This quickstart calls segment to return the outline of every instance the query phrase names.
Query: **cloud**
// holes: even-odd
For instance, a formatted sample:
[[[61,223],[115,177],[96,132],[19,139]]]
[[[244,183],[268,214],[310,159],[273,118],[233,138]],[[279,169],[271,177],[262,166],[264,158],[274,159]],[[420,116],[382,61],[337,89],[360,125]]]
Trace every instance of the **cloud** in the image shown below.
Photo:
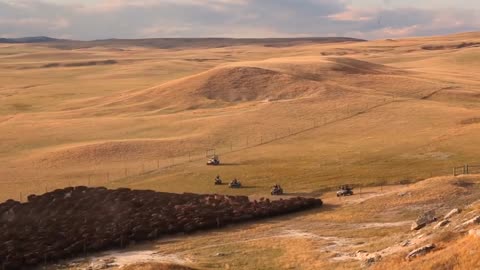
[[[347,6],[346,10],[342,11],[342,12],[329,15],[328,18],[329,18],[334,21],[345,21],[349,22],[362,21],[369,21],[373,19],[376,15],[376,14],[375,10],[362,9],[358,9],[354,8],[351,6]]]
[[[20,35],[25,36],[35,35],[66,36],[78,39],[170,37],[245,37],[322,36],[354,36],[368,39],[406,36],[440,34],[480,29],[480,19],[478,5],[469,7],[465,6],[447,9],[393,5],[393,1],[387,5],[360,4],[351,0],[81,0],[0,0],[0,36]]]
[[[122,11],[122,10],[130,8],[160,8],[158,7],[168,8],[174,6],[180,8],[183,6],[193,6],[215,10],[224,10],[226,6],[247,4],[249,0],[107,0],[97,2],[99,3],[78,5],[75,9],[80,12],[91,13],[105,13]]]

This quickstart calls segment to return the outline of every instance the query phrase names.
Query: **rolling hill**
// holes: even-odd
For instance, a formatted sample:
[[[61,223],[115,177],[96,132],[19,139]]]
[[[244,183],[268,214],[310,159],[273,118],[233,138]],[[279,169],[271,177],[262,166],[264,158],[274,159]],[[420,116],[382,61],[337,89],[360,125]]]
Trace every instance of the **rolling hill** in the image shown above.
[[[396,245],[405,235],[406,225],[431,204],[440,207],[442,213],[451,207],[464,207],[474,201],[478,188],[476,176],[464,180],[472,184],[466,187],[457,183],[459,178],[434,178],[451,174],[453,167],[479,163],[480,97],[478,32],[457,35],[389,40],[362,41],[347,39],[285,39],[271,40],[199,39],[111,40],[86,42],[0,43],[0,163],[0,200],[12,198],[25,201],[26,195],[76,185],[123,187],[171,192],[240,194],[258,198],[267,195],[272,184],[280,183],[289,194],[327,198],[326,211],[253,225],[243,234],[244,227],[215,234],[201,235],[156,248],[186,258],[195,257],[194,267],[213,269],[223,268],[231,257],[210,256],[223,251],[218,245],[226,236],[234,245],[225,248],[240,248],[253,259],[244,265],[238,265],[240,257],[231,256],[238,270],[264,266],[265,258],[278,257],[278,268],[294,267],[288,261],[301,262],[304,266],[336,268],[345,265],[358,268],[362,262],[351,256],[352,247],[372,252]],[[351,184],[365,196],[344,200],[333,198],[331,191],[346,183]],[[213,177],[219,174],[227,181],[236,176],[247,188],[234,190],[212,186]],[[220,155],[223,166],[209,167],[205,165],[207,150],[213,149]],[[351,222],[368,223],[355,236],[347,223]],[[188,252],[205,241],[212,247],[193,255]],[[284,237],[271,242],[269,231],[281,229]],[[470,243],[471,239],[454,238],[452,245]],[[385,254],[387,267],[396,263],[396,259]],[[267,243],[255,241],[262,238],[270,239]],[[413,196],[399,196],[404,190]],[[174,263],[188,264],[187,258]]]

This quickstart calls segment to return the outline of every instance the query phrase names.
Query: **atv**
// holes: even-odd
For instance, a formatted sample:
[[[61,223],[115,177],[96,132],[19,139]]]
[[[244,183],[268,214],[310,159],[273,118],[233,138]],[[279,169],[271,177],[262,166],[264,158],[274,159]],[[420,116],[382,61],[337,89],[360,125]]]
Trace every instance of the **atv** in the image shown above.
[[[208,159],[207,164],[208,165],[210,165],[215,166],[220,165],[220,161],[218,156],[216,155],[212,156],[212,157]]]
[[[242,185],[239,181],[233,180],[235,181],[230,182],[229,187],[232,188],[241,188],[242,186]]]
[[[281,189],[280,185],[277,185],[273,187],[272,186],[271,195],[283,195],[283,192],[284,194],[282,187]]]
[[[338,197],[350,196],[354,195],[353,190],[352,188],[347,185],[345,186],[341,186],[339,192],[338,190],[336,194],[337,196]]]

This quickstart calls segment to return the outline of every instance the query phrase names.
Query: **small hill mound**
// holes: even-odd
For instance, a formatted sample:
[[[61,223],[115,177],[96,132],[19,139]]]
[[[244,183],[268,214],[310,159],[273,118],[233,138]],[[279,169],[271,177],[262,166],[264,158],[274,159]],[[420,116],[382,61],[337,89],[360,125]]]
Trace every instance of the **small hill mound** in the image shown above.
[[[142,111],[150,111],[173,112],[192,109],[221,107],[235,105],[243,102],[284,100],[327,95],[333,92],[340,95],[349,93],[335,82],[334,86],[330,83],[335,78],[340,78],[346,75],[367,75],[396,74],[401,72],[385,66],[349,58],[313,58],[287,58],[273,59],[265,61],[245,62],[220,67],[192,76],[169,82],[153,88],[138,92],[130,93],[108,99],[102,106],[108,108],[109,112],[116,107],[121,107],[123,112]]]
[[[221,67],[193,76],[170,82],[154,88],[118,97],[108,102],[104,107],[114,107],[119,106],[123,107],[123,111],[145,111],[162,110],[167,112],[203,108],[222,107],[244,102],[271,100],[280,100],[298,98],[313,95],[325,90],[325,86],[317,82],[272,70],[257,67],[237,66],[235,67]]]
[[[295,98],[313,94],[320,86],[301,78],[297,78],[290,75],[267,69],[255,67],[231,67],[219,69],[207,75],[203,83],[197,89],[193,90],[193,94],[213,100],[228,102],[239,102],[270,99],[270,100],[287,99]]]

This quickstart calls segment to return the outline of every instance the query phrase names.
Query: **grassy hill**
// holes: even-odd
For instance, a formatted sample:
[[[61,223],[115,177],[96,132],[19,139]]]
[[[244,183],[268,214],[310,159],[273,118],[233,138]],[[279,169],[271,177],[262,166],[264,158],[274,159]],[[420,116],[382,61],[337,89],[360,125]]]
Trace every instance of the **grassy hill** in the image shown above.
[[[1,133],[0,159],[5,165],[1,171],[3,199],[71,184],[95,184],[157,189],[164,191],[216,192],[228,193],[233,191],[216,189],[209,183],[213,176],[220,174],[226,178],[238,177],[251,187],[237,192],[249,194],[264,194],[272,183],[281,182],[292,192],[309,192],[334,188],[339,184],[374,185],[416,180],[449,173],[452,167],[476,161],[479,111],[477,100],[480,96],[476,57],[480,48],[473,46],[443,46],[454,43],[474,43],[480,40],[477,33],[450,36],[362,42],[319,43],[302,43],[287,47],[268,47],[254,43],[218,48],[195,48],[157,49],[125,44],[118,50],[106,45],[94,47],[65,50],[34,44],[0,44],[2,78],[0,116]],[[216,148],[226,166],[205,167],[205,150]],[[424,49],[425,44],[443,47],[439,50]]]
[[[272,184],[280,183],[289,195],[321,196],[327,201],[325,211],[210,234],[193,237],[158,248],[166,252],[195,258],[197,267],[208,269],[224,268],[228,260],[238,269],[265,267],[288,268],[300,263],[305,269],[359,267],[359,261],[348,256],[357,249],[382,250],[403,239],[408,222],[432,204],[444,211],[473,202],[478,194],[478,178],[466,179],[472,188],[463,187],[457,178],[436,178],[409,186],[387,186],[400,183],[404,184],[451,173],[454,166],[479,163],[480,113],[480,49],[478,32],[446,36],[373,41],[305,39],[295,40],[151,40],[147,41],[119,40],[56,43],[0,44],[0,201],[12,198],[25,201],[27,195],[73,185],[124,187],[172,192],[243,194],[257,198],[267,195]],[[353,184],[362,195],[351,200],[340,201],[329,192],[343,184]],[[233,190],[212,184],[217,173],[226,181],[236,177],[245,185],[244,189]],[[206,153],[210,148],[219,153],[223,166],[206,167]],[[441,239],[442,246],[449,244],[460,249],[472,242],[471,238]],[[239,256],[211,258],[212,254],[239,250],[243,252]],[[378,267],[391,268],[400,263],[398,258],[390,258]],[[415,264],[402,264],[406,267],[434,267],[424,260]],[[284,237],[273,242],[271,232],[281,230]],[[477,262],[464,259],[465,270]],[[277,258],[276,264],[266,265],[267,258]],[[413,197],[399,196],[400,192],[412,192]],[[218,245],[227,238],[232,245]],[[451,247],[438,252],[450,253]],[[209,242],[207,249],[198,247]],[[245,255],[252,259],[245,263]]]

